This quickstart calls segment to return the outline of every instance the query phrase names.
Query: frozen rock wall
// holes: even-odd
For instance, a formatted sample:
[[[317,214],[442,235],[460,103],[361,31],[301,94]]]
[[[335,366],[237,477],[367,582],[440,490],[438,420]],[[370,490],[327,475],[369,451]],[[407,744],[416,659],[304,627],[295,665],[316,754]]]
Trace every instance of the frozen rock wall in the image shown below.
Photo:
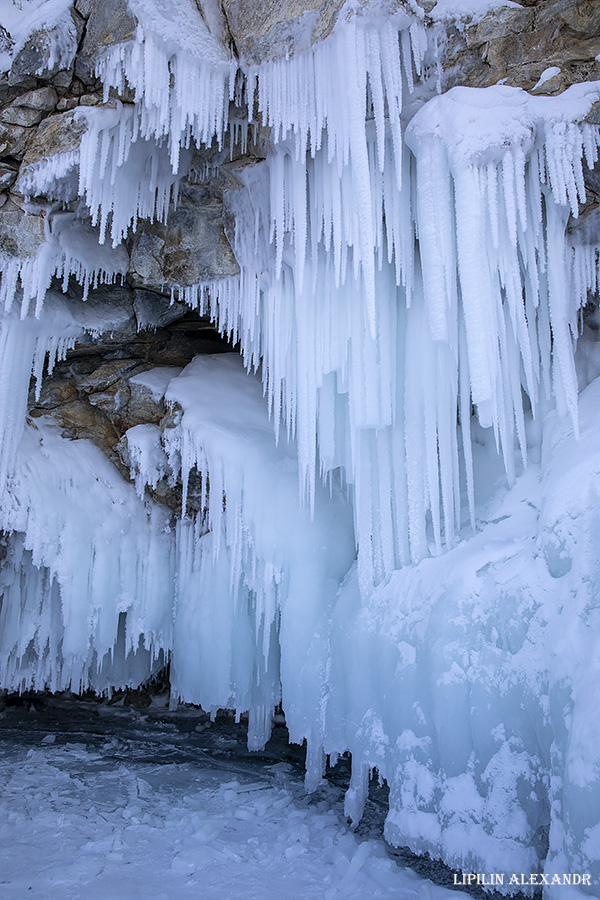
[[[269,737],[272,711],[281,702],[293,741],[307,741],[307,787],[318,785],[327,761],[348,750],[354,763],[346,813],[359,820],[373,770],[391,786],[387,839],[476,872],[513,872],[546,873],[548,897],[566,897],[552,877],[581,870],[600,880],[600,761],[596,731],[598,435],[594,412],[600,361],[597,347],[600,41],[597,5],[581,0],[518,3],[477,0],[264,4],[83,0],[4,0],[0,50],[0,297],[5,310],[0,325],[0,524],[3,534],[0,619],[1,687],[109,690],[139,683],[169,661],[173,698],[249,713],[249,745],[259,749]]]

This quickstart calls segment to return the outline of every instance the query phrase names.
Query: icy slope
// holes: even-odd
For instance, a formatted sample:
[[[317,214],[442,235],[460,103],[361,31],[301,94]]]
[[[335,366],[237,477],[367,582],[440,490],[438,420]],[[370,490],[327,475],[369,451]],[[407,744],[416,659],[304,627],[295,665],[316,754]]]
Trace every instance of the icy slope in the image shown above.
[[[326,750],[347,742],[355,764],[364,760],[363,779],[374,764],[390,783],[390,812],[386,826],[387,839],[422,852],[426,850],[467,871],[506,871],[509,859],[511,871],[590,872],[597,879],[600,848],[596,835],[600,796],[597,691],[599,642],[597,597],[600,470],[600,432],[597,419],[600,384],[597,380],[581,394],[581,440],[554,415],[547,423],[542,467],[532,465],[511,490],[488,505],[480,532],[443,556],[400,571],[362,603],[354,576],[342,588],[333,618],[331,685]],[[355,816],[366,787],[356,766],[355,793],[348,796],[347,812]],[[354,681],[354,690],[343,690],[357,670],[371,676]],[[559,888],[548,896],[565,897]]]

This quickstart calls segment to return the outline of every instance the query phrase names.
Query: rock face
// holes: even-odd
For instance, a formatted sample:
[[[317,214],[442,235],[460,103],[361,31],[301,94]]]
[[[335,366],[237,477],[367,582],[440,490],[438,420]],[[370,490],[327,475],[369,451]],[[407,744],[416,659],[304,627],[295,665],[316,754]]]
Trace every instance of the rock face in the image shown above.
[[[188,286],[237,274],[240,270],[224,232],[224,210],[222,193],[201,185],[185,183],[180,190],[177,205],[169,213],[168,224],[143,222],[131,241],[131,280],[135,287],[147,287],[158,290],[167,285],[174,284]]]
[[[600,63],[596,58],[600,52],[600,6],[592,0],[530,0],[520,9],[502,7],[491,12],[476,24],[452,31],[443,61],[444,71],[444,88],[459,84],[477,87],[483,87],[503,81],[535,93],[552,94],[561,92],[573,83],[600,79]],[[561,70],[536,88],[542,74],[553,66]]]
[[[45,240],[44,219],[40,216],[28,215],[18,206],[10,200],[0,207],[0,253],[6,257],[14,257],[28,259],[36,256]]]
[[[136,23],[126,6],[121,0],[77,0],[75,7],[77,11],[85,20],[85,33],[75,61],[75,74],[86,84],[95,84],[96,80],[94,70],[99,54],[108,46],[130,40],[135,33]]]
[[[86,126],[84,120],[76,120],[74,111],[68,111],[49,116],[40,125],[28,141],[26,151],[22,163],[23,170],[41,160],[46,159],[70,152],[78,149]]]
[[[114,310],[115,326],[102,335],[81,339],[65,361],[57,363],[52,374],[44,377],[38,397],[32,383],[29,399],[30,417],[50,415],[59,423],[63,435],[72,439],[89,439],[98,445],[125,477],[129,478],[129,463],[122,438],[128,429],[139,424],[151,423],[168,427],[170,414],[162,400],[135,377],[155,368],[169,368],[173,377],[199,353],[227,352],[231,349],[207,319],[194,314],[183,303],[170,304],[164,296],[145,290],[135,290],[124,286],[103,288],[92,291],[86,302],[85,314],[89,319],[97,308],[100,315],[107,306]],[[181,485],[169,485],[163,480],[152,493],[176,513],[181,513]],[[73,286],[67,293],[67,299],[74,305],[81,303],[81,289]],[[193,490],[189,498],[190,510],[195,508]],[[57,282],[53,290],[61,289]]]
[[[342,0],[285,0],[281,2],[274,0],[263,3],[249,4],[239,0],[224,0],[223,7],[235,46],[241,58],[249,64],[255,64],[281,57],[285,57],[305,49],[313,42],[324,39],[332,31],[343,4]]]

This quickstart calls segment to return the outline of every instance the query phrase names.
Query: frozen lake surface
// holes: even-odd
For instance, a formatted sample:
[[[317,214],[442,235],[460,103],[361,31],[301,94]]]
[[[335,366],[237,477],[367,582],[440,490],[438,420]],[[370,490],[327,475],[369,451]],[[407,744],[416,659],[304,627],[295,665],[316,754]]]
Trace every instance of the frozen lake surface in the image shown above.
[[[384,791],[376,787],[360,828],[352,834],[343,816],[343,796],[347,767],[342,761],[317,791],[309,796],[303,788],[303,748],[287,744],[286,728],[277,725],[264,753],[248,752],[244,725],[225,715],[213,723],[201,710],[186,707],[170,713],[164,697],[154,698],[151,706],[141,709],[103,702],[37,696],[6,706],[0,714],[0,896],[7,899],[84,900],[170,900],[198,897],[215,900],[312,900],[396,898],[400,900],[456,900],[465,895],[431,883],[391,858],[381,836],[385,805]]]

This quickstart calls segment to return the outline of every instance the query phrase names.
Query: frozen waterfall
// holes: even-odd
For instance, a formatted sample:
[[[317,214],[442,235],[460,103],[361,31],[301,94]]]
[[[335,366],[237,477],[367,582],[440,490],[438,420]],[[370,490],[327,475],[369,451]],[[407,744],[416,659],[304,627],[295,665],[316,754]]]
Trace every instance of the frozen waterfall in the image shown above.
[[[290,57],[250,66],[229,57],[193,4],[128,0],[138,25],[132,40],[107,48],[96,68],[105,88],[105,105],[74,114],[82,135],[79,148],[22,166],[17,183],[26,201],[46,198],[46,241],[33,258],[1,257],[0,525],[5,535],[0,587],[0,687],[110,690],[140,681],[170,659],[173,698],[249,714],[249,745],[259,749],[268,740],[273,709],[282,702],[292,741],[307,741],[307,786],[318,786],[327,760],[350,750],[353,774],[345,811],[359,820],[374,770],[391,786],[387,839],[471,872],[545,872],[547,898],[568,896],[550,884],[556,872],[587,872],[600,881],[600,740],[596,694],[600,651],[598,540],[600,536],[599,381],[579,392],[576,349],[583,309],[599,287],[598,238],[573,239],[566,226],[585,198],[583,168],[597,163],[600,127],[585,120],[600,97],[600,83],[581,83],[554,97],[535,97],[509,85],[438,92],[435,53],[419,7],[408,1],[393,13],[373,5],[347,10],[328,39]],[[126,239],[141,219],[164,221],[191,166],[193,146],[205,148],[221,161],[260,128],[270,132],[267,158],[237,170],[226,200],[239,276],[173,287],[173,297],[210,316],[242,355],[198,356],[180,372],[145,377],[172,410],[169,426],[138,425],[126,433],[133,486],[87,441],[68,441],[48,418],[25,422],[29,379],[64,356],[82,334],[110,331],[111,324],[49,290],[53,277],[77,279],[86,289],[126,276]],[[176,522],[144,492],[164,477],[183,484],[182,514]],[[203,484],[202,514],[186,515],[186,489],[191,472]],[[111,99],[128,88],[133,102]]]

